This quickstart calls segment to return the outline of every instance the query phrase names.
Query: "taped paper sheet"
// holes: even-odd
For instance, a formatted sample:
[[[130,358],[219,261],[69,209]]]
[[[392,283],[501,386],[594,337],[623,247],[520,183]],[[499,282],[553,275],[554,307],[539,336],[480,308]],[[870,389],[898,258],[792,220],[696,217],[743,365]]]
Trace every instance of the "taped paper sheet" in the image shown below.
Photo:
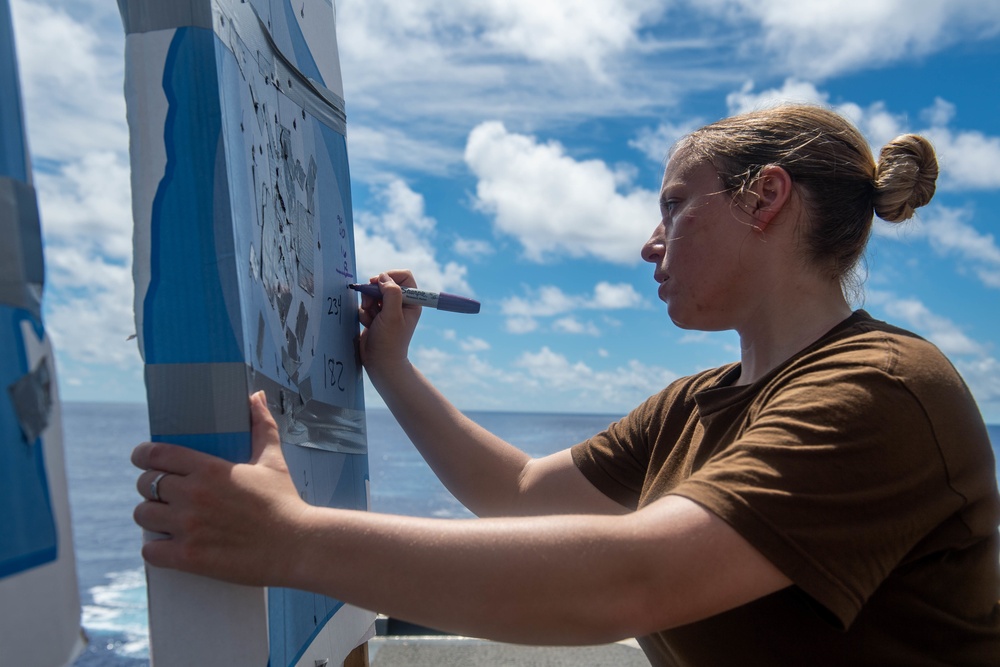
[[[356,280],[344,110],[332,4],[327,0],[191,0],[174,2],[119,0],[126,32],[126,97],[131,138],[137,335],[145,363],[152,439],[185,445],[236,461],[247,461],[250,451],[248,395],[263,388],[279,425],[287,463],[303,498],[314,505],[368,509],[367,439],[361,377],[354,344],[358,331],[355,297],[345,287]],[[373,633],[374,615],[328,598],[299,591],[237,587],[172,572],[148,570],[152,658],[156,667],[198,664],[310,665],[323,658],[335,665]]]

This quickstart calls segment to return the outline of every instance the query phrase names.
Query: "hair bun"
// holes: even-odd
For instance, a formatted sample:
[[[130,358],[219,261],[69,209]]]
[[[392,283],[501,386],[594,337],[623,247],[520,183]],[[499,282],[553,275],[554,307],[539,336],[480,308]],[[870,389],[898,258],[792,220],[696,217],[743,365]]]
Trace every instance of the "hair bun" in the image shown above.
[[[916,209],[927,204],[934,195],[939,171],[935,151],[928,140],[919,135],[907,134],[898,137],[887,144],[881,151],[876,169],[875,179],[874,209],[877,216],[889,222],[902,222],[912,217]]]

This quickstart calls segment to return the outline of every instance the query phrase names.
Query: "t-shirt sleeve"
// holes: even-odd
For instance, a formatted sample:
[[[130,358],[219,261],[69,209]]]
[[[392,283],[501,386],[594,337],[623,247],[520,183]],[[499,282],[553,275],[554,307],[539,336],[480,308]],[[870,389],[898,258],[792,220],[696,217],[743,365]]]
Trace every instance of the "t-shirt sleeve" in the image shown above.
[[[741,436],[671,492],[691,499],[724,519],[846,628],[887,575],[928,532],[961,504],[962,499],[950,489],[933,429],[921,404],[899,379],[879,368],[843,365],[817,373],[803,372],[787,379],[782,388],[764,399]]]
[[[649,464],[648,430],[644,426],[647,412],[651,409],[650,404],[658,398],[653,397],[620,420],[612,424],[604,431],[572,447],[571,452],[575,465],[598,490],[625,507],[637,509],[643,484]]]

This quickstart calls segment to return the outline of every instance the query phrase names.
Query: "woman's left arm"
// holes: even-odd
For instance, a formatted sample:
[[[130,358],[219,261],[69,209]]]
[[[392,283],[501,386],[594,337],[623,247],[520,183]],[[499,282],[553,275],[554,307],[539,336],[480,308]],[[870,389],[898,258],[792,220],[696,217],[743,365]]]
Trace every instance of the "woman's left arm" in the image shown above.
[[[182,448],[146,442],[135,450],[132,461],[144,470],[138,489],[147,497],[154,474],[173,472],[160,482],[160,503],[149,500],[136,507],[135,520],[145,528],[170,535],[169,539],[147,542],[142,553],[150,563],[250,585],[287,586],[326,594],[346,602],[446,631],[510,642],[541,644],[591,644],[642,635],[708,617],[788,586],[789,580],[722,520],[685,497],[667,496],[635,513],[619,516],[584,515],[460,520],[436,520],[313,507],[300,500],[285,469],[275,425],[259,396],[252,401],[254,453],[251,464],[233,464]]]

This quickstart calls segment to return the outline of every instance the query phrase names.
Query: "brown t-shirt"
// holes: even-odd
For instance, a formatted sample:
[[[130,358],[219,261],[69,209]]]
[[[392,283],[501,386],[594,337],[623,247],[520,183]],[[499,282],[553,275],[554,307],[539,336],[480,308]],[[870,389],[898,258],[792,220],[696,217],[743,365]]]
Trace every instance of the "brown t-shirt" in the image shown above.
[[[735,364],[678,380],[603,433],[572,448],[575,464],[598,489],[627,507],[640,508],[670,493],[690,498],[724,519],[795,583],[791,587],[705,620],[640,639],[653,664],[722,667],[728,665],[1000,665],[1000,510],[994,460],[986,429],[973,397],[951,364],[928,341],[857,312],[822,338],[751,386],[730,386],[740,372]]]

